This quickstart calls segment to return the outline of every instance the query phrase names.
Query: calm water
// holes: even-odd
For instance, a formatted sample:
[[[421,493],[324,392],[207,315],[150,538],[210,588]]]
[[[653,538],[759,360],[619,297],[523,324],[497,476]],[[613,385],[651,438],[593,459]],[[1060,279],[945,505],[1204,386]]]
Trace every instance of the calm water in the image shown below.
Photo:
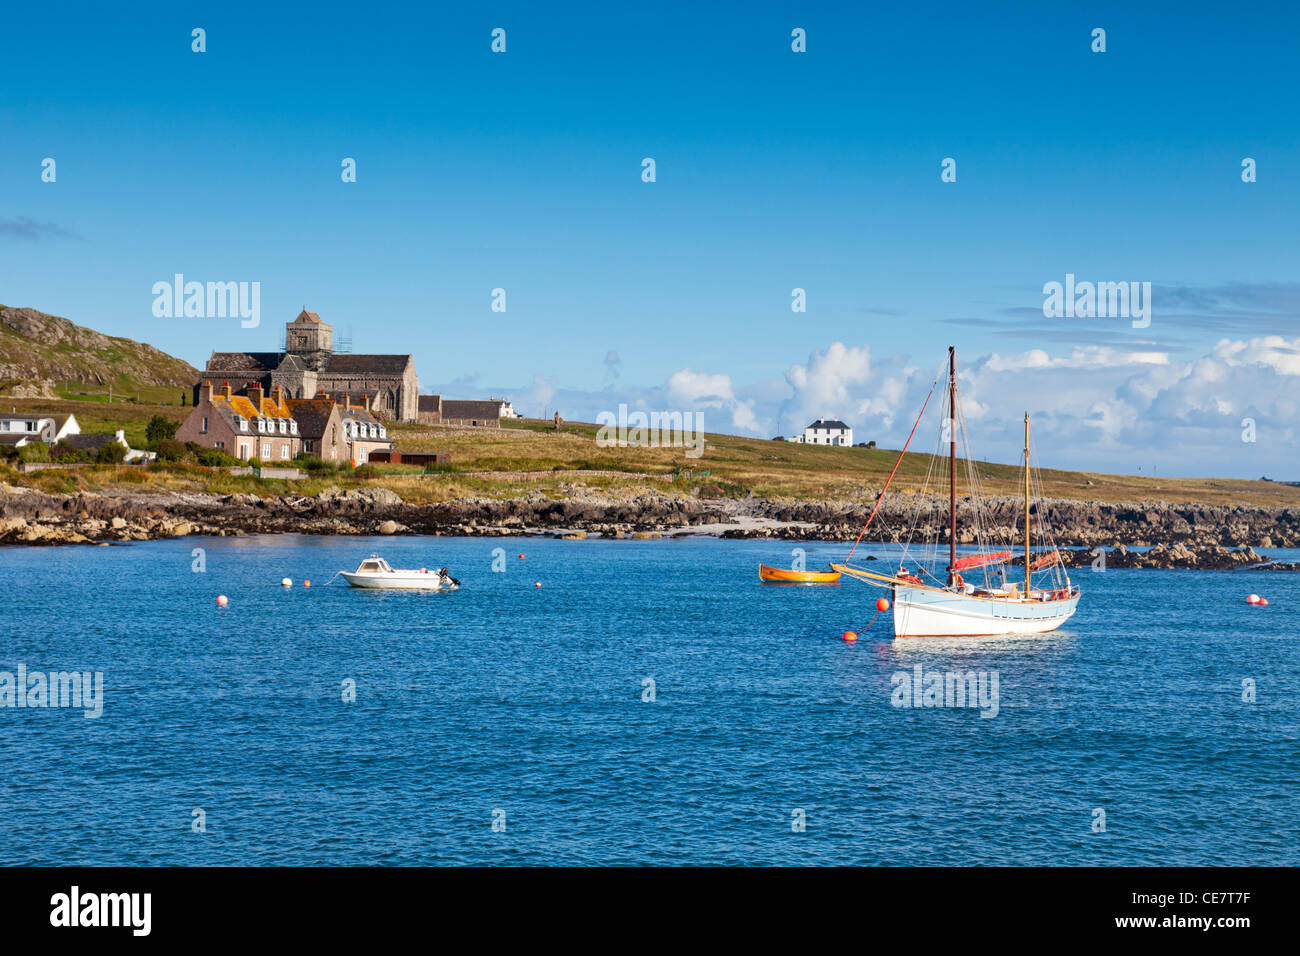
[[[0,709],[5,774],[0,779],[0,862],[8,864],[593,864],[1194,864],[1299,863],[1300,577],[1286,573],[1143,571],[1075,572],[1086,596],[1068,630],[1043,638],[892,642],[886,614],[853,647],[838,640],[845,627],[862,628],[879,591],[852,581],[835,588],[761,587],[756,563],[790,564],[790,544],[707,540],[572,542],[531,539],[340,539],[283,537],[155,542],[107,548],[0,549],[4,631],[0,670],[102,670],[106,687],[103,717],[87,720],[79,710]],[[998,671],[1000,712],[990,720],[969,709],[891,707],[891,675],[919,664],[929,671]],[[375,549],[397,566],[450,565],[465,587],[454,595],[363,592],[324,582]],[[846,546],[808,545],[809,568],[844,555]],[[192,547],[206,548],[206,573],[192,572]],[[1242,679],[1256,680],[1257,702],[1242,702]],[[206,811],[207,833],[191,832],[194,808]],[[1241,603],[1252,590],[1271,599],[1262,610]],[[1094,807],[1106,810],[1106,833],[1092,832]],[[357,701],[342,702],[342,681],[356,680]],[[792,833],[793,810],[804,810],[807,832]],[[643,703],[643,679],[654,678],[657,700]],[[492,572],[493,548],[503,548],[505,573]],[[505,832],[493,832],[495,810],[505,811]],[[283,575],[315,586],[281,589]]]

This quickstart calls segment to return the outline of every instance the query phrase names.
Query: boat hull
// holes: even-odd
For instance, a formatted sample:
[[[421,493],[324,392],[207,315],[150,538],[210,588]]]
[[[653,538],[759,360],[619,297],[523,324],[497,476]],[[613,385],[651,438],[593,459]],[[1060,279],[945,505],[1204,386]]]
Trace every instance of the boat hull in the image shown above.
[[[840,572],[831,571],[827,572],[803,571],[796,571],[773,567],[760,564],[759,569],[759,580],[768,583],[793,584],[833,584],[839,582]]]
[[[1057,629],[1076,612],[1079,599],[1077,590],[1071,597],[1054,600],[1015,600],[981,597],[927,588],[895,584],[893,604],[894,633],[896,637],[959,636],[984,636],[1044,633]]]
[[[443,587],[437,574],[411,574],[407,575],[346,572],[340,572],[342,577],[353,587],[372,589],[399,589],[432,591],[455,590],[455,587]]]

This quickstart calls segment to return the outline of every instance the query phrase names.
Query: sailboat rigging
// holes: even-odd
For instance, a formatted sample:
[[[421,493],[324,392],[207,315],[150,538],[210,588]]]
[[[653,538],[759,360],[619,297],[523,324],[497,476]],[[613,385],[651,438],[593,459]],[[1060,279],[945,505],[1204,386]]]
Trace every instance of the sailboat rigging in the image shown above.
[[[879,574],[846,563],[831,565],[834,571],[892,591],[894,632],[896,637],[925,636],[981,636],[1040,633],[1056,630],[1076,612],[1082,589],[1072,584],[1040,508],[1036,509],[1040,536],[1047,549],[1033,553],[1030,420],[1027,412],[1024,419],[1023,554],[1025,568],[1023,582],[1008,580],[1006,565],[1014,559],[1011,548],[993,550],[981,525],[982,499],[967,447],[967,460],[977,553],[958,558],[957,487],[957,431],[965,433],[959,400],[954,347],[948,349],[947,416],[944,422],[948,448],[947,564],[939,571],[937,539],[929,550],[929,561],[912,559],[910,541],[896,574]],[[898,469],[896,464],[868,519],[869,526]],[[980,571],[983,586],[965,580],[962,571]],[[1011,526],[1012,549],[1018,530]],[[923,492],[920,501],[933,500]],[[898,461],[908,452],[906,443]]]

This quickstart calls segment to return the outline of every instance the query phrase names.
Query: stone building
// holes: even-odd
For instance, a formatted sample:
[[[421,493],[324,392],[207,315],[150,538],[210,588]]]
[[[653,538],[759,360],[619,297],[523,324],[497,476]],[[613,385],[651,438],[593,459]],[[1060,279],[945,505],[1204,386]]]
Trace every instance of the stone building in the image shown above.
[[[444,399],[441,395],[420,395],[418,401],[418,419],[421,424],[481,427],[500,427],[500,418],[505,417],[518,418],[509,402],[499,399],[485,401]]]
[[[287,399],[286,402],[294,419],[297,423],[302,442],[302,452],[331,463],[347,461],[350,455],[344,436],[339,407],[329,398],[318,397],[310,399]]]
[[[239,393],[227,382],[215,391],[211,382],[205,381],[200,385],[194,409],[177,430],[175,438],[183,442],[194,442],[206,448],[215,448],[242,460],[259,459],[265,463],[287,462],[295,457],[301,447],[297,422],[293,419],[283,391],[278,385],[265,392],[260,383],[251,384]]]
[[[323,322],[317,314],[304,310],[292,322],[286,323],[285,351],[281,352],[213,352],[200,380],[229,382],[236,392],[258,384],[266,391],[278,385],[287,399],[311,399],[322,393],[347,393],[358,405],[368,398],[371,410],[379,417],[414,423],[418,416],[418,380],[411,354],[370,355],[333,352],[333,327]],[[197,403],[200,387],[196,385],[195,398]]]

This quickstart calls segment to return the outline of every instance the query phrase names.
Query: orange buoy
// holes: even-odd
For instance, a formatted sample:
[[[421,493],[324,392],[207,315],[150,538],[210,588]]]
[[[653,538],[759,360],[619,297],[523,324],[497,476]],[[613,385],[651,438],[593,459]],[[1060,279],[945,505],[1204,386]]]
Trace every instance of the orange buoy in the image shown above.
[[[524,559],[525,557],[526,556],[522,553],[521,552],[518,556],[518,559]]]
[[[1269,603],[1267,599],[1261,597],[1257,603],[1261,606],[1267,606]]]
[[[847,643],[854,643],[857,641],[858,637],[857,633],[852,631],[845,631],[842,636],[842,640]]]
[[[888,599],[882,597],[877,600],[876,605],[877,612],[883,612],[888,610],[890,606]]]
[[[308,588],[312,585],[311,584],[310,580],[304,580],[303,585],[304,588]]]
[[[540,581],[535,583],[535,588],[540,588],[542,587],[542,583]]]
[[[227,606],[228,602],[228,599],[226,595],[222,594],[217,597],[216,602],[218,606],[223,607]]]

